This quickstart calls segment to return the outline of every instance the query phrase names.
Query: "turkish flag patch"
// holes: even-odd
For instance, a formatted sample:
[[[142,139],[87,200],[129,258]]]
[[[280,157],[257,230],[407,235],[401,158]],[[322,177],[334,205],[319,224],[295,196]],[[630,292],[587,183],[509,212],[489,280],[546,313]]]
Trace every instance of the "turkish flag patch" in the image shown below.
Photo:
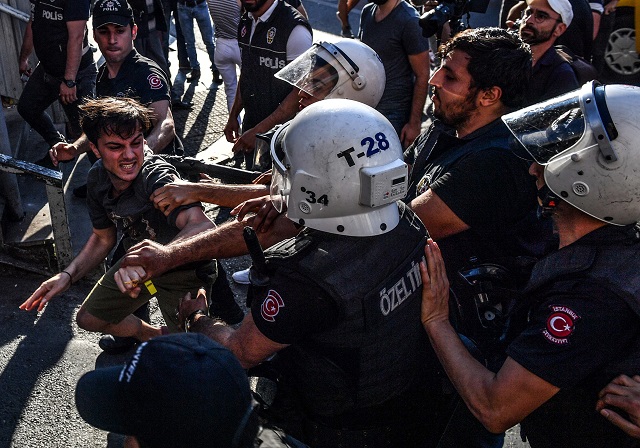
[[[571,309],[565,306],[556,305],[549,306],[551,312],[546,321],[546,327],[542,332],[544,337],[550,342],[556,345],[564,345],[569,344],[569,339],[575,328],[575,324],[581,317]]]
[[[160,89],[163,87],[163,83],[159,76],[156,74],[150,74],[147,78],[151,89]]]
[[[279,313],[280,309],[285,306],[283,300],[279,294],[274,290],[269,290],[267,295],[262,304],[261,309],[261,315],[264,320],[270,322],[275,322],[275,316]]]

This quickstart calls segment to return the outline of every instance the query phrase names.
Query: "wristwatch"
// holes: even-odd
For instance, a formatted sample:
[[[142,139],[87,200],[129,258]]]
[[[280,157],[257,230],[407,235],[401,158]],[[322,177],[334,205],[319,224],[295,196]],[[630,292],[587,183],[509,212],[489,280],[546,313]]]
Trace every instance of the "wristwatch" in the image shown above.
[[[63,79],[63,81],[68,88],[71,88],[76,87],[77,83],[75,80],[71,80]]]
[[[186,333],[190,333],[192,325],[195,323],[194,320],[196,316],[205,316],[207,315],[205,311],[201,309],[197,309],[191,313],[184,322],[184,329]]]

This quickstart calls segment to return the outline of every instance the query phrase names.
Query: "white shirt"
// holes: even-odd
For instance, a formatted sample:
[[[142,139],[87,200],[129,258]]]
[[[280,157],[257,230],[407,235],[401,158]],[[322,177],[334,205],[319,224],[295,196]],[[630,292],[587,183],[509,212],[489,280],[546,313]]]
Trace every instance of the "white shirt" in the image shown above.
[[[287,41],[286,51],[287,55],[287,62],[289,62],[296,58],[310,48],[313,42],[311,33],[304,25],[297,25],[291,32]],[[256,18],[253,13],[248,13],[252,19],[252,27],[250,37],[250,43],[251,41],[255,30],[259,22],[267,22],[278,4],[278,0],[274,0],[272,4],[260,17]]]

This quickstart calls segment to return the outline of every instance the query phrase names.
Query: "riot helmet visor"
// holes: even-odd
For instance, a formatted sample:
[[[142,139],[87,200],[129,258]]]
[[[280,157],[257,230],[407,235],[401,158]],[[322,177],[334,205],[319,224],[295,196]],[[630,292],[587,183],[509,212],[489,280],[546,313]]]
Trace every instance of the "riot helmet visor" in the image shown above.
[[[289,194],[291,190],[290,167],[285,153],[282,146],[283,138],[286,130],[290,123],[286,123],[279,128],[273,136],[270,145],[271,149],[270,153],[272,162],[272,178],[270,186],[270,198],[273,205],[276,210],[281,213],[285,210]]]
[[[321,42],[315,44],[308,50],[275,74],[276,77],[304,91],[310,95],[320,100],[325,98],[338,87],[348,81],[357,78],[358,67],[335,46],[326,42]]]
[[[587,125],[584,114],[580,106],[579,91],[574,91],[548,101],[536,104],[531,106],[503,116],[503,120],[512,133],[531,155],[536,162],[542,165],[547,164],[552,158],[573,146],[582,136],[587,128]]]

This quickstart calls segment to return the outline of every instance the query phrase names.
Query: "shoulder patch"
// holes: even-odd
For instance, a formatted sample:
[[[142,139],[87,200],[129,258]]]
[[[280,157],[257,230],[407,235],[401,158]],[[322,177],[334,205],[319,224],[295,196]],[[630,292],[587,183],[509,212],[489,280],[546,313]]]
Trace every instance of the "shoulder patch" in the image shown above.
[[[160,77],[157,74],[153,73],[149,75],[147,79],[149,83],[151,89],[158,90],[156,89],[161,89],[163,86],[163,82]]]
[[[557,305],[549,305],[550,313],[546,322],[546,328],[541,332],[547,341],[556,345],[565,345],[569,344],[569,339],[575,328],[575,324],[581,317],[571,309],[565,306]]]
[[[279,312],[280,308],[285,307],[284,302],[281,297],[276,291],[271,289],[263,301],[261,308],[261,315],[264,320],[270,322],[275,322],[275,317]]]

